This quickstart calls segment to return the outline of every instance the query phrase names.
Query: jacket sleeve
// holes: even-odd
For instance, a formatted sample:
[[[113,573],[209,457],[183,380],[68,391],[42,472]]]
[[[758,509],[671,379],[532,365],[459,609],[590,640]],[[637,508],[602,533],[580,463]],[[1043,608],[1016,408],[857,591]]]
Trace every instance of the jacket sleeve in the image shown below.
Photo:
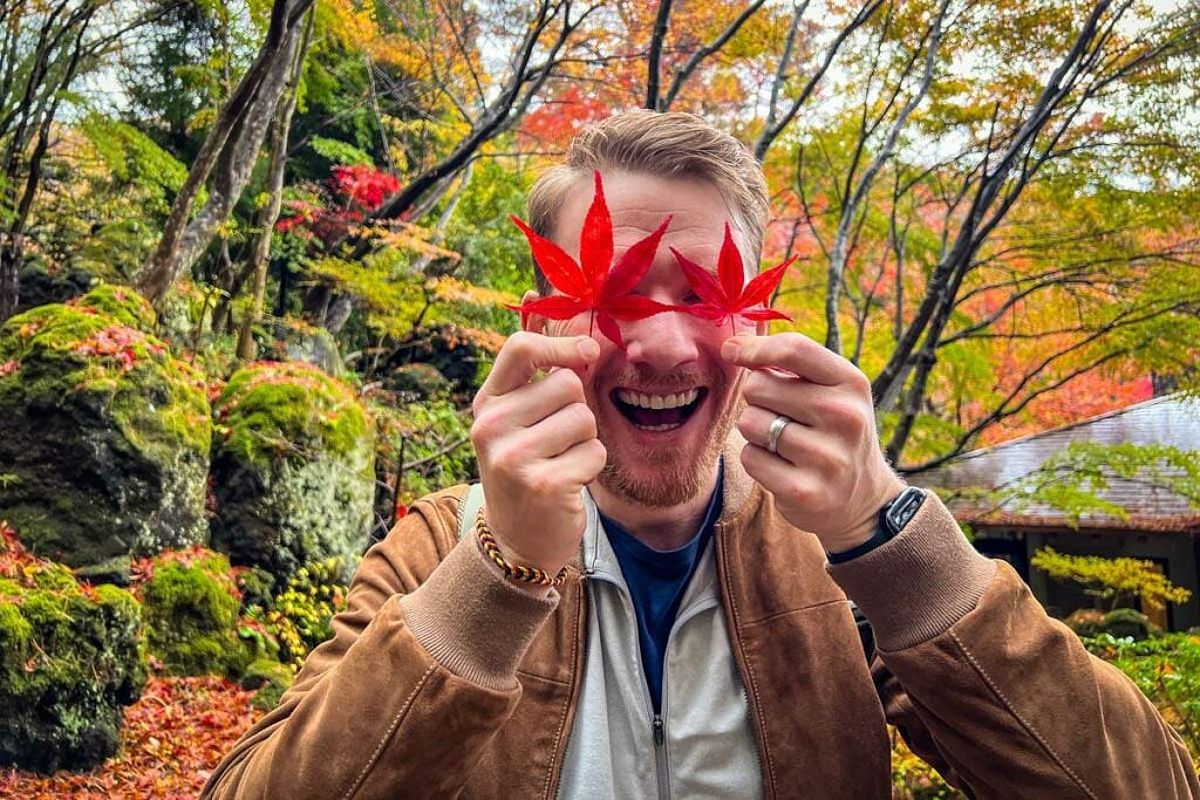
[[[1163,720],[1152,704],[1122,672],[1088,653],[1071,629],[1048,616],[1009,564],[984,558],[970,546],[941,500],[931,493],[912,521],[896,538],[862,557],[829,567],[832,576],[861,608],[876,631],[879,657],[875,676],[890,721],[897,724],[911,748],[972,797],[1133,798],[1200,798],[1196,769],[1180,736]]]
[[[389,535],[366,554],[350,586],[347,609],[333,619],[334,637],[313,651],[279,705],[243,736],[210,777],[202,798],[358,798],[454,795],[460,790],[487,743],[512,713],[521,694],[515,670],[533,638],[558,602],[557,591],[542,597],[504,580],[469,537],[441,553],[437,544],[455,541],[443,528],[437,505],[458,502],[443,495],[420,501]]]

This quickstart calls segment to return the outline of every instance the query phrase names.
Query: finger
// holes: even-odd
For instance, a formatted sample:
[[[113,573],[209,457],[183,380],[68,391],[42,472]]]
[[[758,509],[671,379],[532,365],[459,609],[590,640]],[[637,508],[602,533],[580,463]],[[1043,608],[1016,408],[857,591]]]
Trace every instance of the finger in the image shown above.
[[[607,451],[599,439],[592,438],[574,445],[555,458],[549,460],[540,465],[540,469],[548,470],[560,482],[581,485],[589,484],[596,479],[606,463]]]
[[[765,336],[734,336],[726,340],[722,347],[722,356],[731,363],[750,368],[778,367],[813,382],[829,386],[837,385],[855,380],[862,373],[848,361],[829,350],[803,334],[791,332]]]
[[[511,335],[502,348],[488,377],[478,394],[486,398],[500,396],[528,383],[538,370],[555,367],[582,368],[596,359],[599,354],[599,345],[589,336],[563,337],[551,337],[525,331]]]
[[[595,416],[585,403],[573,403],[559,409],[533,426],[512,434],[511,439],[505,446],[511,446],[526,454],[530,461],[555,458],[579,443],[596,438],[597,430]]]
[[[804,425],[819,425],[822,420],[821,407],[827,400],[827,396],[834,390],[827,386],[815,383],[793,375],[764,369],[755,369],[747,372],[742,391],[745,402],[782,414]]]
[[[565,406],[586,401],[583,386],[578,376],[570,369],[555,370],[543,380],[528,383],[500,396],[492,398],[476,412],[477,421],[485,417],[495,423],[492,435],[501,435],[507,431],[534,426]]]
[[[742,464],[748,474],[765,489],[775,495],[777,500],[787,503],[791,489],[795,483],[795,469],[792,464],[780,456],[769,452],[763,447],[751,443],[744,446],[740,456]]]
[[[824,431],[792,421],[783,428],[778,439],[776,455],[786,462],[788,467],[800,469],[808,473],[829,477],[836,475],[845,465],[846,455]],[[771,424],[778,416],[774,411],[751,405],[746,407],[740,416],[737,425],[739,431],[747,441],[768,453],[769,433]]]

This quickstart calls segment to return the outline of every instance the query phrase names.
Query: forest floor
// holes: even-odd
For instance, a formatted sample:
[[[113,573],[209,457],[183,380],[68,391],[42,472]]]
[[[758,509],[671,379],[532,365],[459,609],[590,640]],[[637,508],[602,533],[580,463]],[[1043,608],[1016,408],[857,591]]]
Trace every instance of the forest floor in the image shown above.
[[[236,684],[221,678],[209,677],[150,677],[140,701],[125,709],[122,752],[95,770],[84,773],[59,772],[49,777],[15,769],[0,769],[0,797],[33,800],[76,798],[83,800],[113,800],[155,798],[178,800],[197,797],[212,771],[237,740],[264,712],[250,706],[255,692],[240,689]]]

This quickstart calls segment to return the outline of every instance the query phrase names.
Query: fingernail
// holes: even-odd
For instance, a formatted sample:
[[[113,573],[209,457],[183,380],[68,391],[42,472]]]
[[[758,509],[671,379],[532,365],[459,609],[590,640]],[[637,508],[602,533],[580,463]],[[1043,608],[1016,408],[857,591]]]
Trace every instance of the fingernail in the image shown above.
[[[577,346],[578,351],[585,359],[590,360],[594,359],[599,355],[600,349],[598,343],[590,337],[584,337],[578,341]]]

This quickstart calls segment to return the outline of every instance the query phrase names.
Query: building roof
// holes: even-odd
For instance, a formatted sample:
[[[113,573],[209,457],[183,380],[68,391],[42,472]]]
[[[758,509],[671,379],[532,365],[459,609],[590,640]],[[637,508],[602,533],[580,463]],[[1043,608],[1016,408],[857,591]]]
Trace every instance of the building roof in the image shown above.
[[[970,452],[938,468],[910,477],[912,483],[952,490],[975,488],[993,489],[1010,484],[1031,473],[1072,442],[1085,441],[1103,444],[1165,444],[1188,450],[1200,450],[1200,401],[1177,394],[1155,398],[1086,420]],[[1096,494],[1102,499],[1125,508],[1131,516],[1126,520],[1107,514],[1083,514],[1077,523],[1079,528],[1157,531],[1186,531],[1200,534],[1200,510],[1191,505],[1187,499],[1165,488],[1133,480],[1111,478],[1108,487]],[[1018,509],[1010,502],[999,508],[960,498],[951,498],[950,505],[960,519],[975,525],[1015,527],[1076,527],[1063,512],[1042,503]]]

